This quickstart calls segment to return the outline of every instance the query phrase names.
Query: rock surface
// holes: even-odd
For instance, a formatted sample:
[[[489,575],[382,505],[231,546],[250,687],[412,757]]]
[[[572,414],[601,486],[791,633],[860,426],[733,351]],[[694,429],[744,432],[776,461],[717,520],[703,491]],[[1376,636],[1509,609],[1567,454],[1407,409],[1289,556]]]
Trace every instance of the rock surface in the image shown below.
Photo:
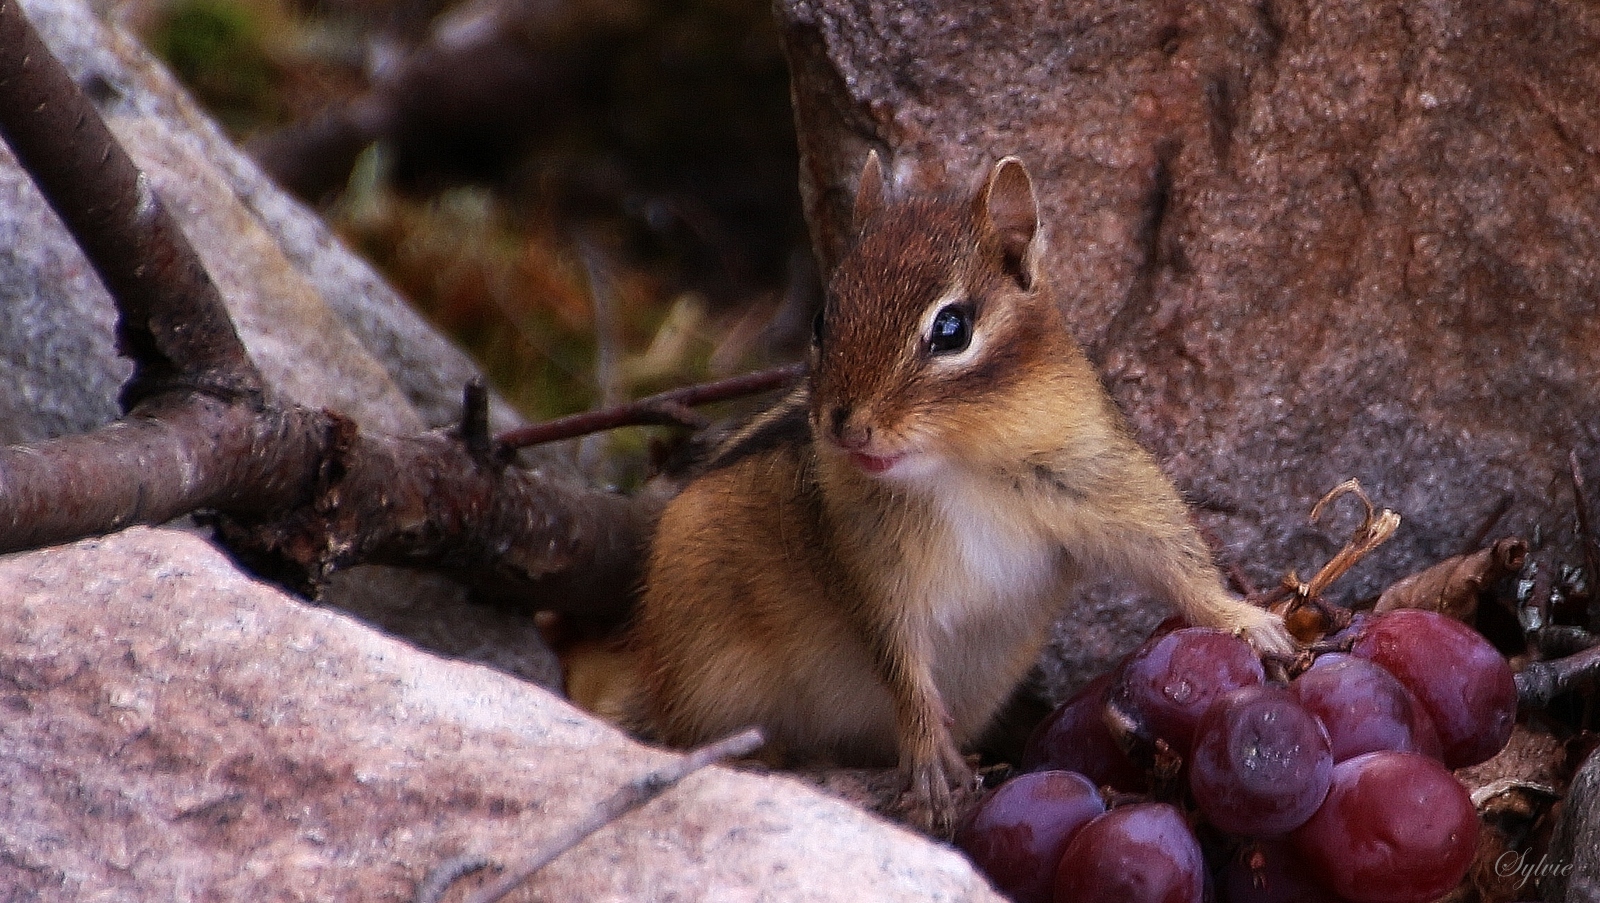
[[[622,784],[662,765],[671,755],[635,744],[544,691],[480,666],[437,659],[332,611],[313,609],[245,576],[211,546],[183,532],[138,528],[103,539],[0,558],[0,822],[0,886],[9,900],[403,900],[434,866],[466,852],[509,863],[527,855]],[[715,767],[598,833],[531,881],[513,900],[998,900],[961,856],[786,780]]]
[[[1590,903],[1600,899],[1600,756],[1591,754],[1572,780],[1547,856],[1543,861],[1518,862],[1528,869],[1527,874],[1537,880],[1543,899],[1551,903]]]
[[[792,66],[802,154],[802,193],[826,269],[847,240],[848,204],[866,149],[879,148],[902,187],[965,188],[1002,154],[1020,153],[1033,173],[1048,223],[1050,276],[1065,292],[1072,324],[1138,432],[1197,506],[1223,553],[1264,586],[1294,568],[1307,575],[1334,553],[1350,524],[1307,526],[1306,512],[1323,493],[1350,476],[1406,519],[1395,537],[1335,588],[1351,596],[1371,595],[1396,578],[1459,551],[1492,521],[1490,536],[1516,534],[1575,552],[1567,453],[1575,448],[1592,485],[1600,471],[1594,424],[1600,420],[1600,140],[1600,7],[1577,0],[1457,0],[1420,4],[1383,0],[1301,0],[1076,4],[856,3],[845,0],[779,0],[777,13]]]

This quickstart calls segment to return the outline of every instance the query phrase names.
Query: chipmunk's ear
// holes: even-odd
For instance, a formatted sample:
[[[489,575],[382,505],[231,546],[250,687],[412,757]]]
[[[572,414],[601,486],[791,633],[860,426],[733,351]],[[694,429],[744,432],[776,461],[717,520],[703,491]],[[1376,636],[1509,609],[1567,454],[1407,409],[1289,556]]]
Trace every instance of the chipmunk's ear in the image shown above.
[[[1032,285],[1036,276],[1038,254],[1035,240],[1039,230],[1038,205],[1031,178],[1021,160],[1014,156],[1007,156],[996,164],[985,187],[978,193],[977,204],[980,222],[988,224],[999,241],[1004,269],[1025,290]]]
[[[852,216],[852,234],[859,235],[866,222],[885,207],[883,167],[876,149],[870,151],[859,178]]]

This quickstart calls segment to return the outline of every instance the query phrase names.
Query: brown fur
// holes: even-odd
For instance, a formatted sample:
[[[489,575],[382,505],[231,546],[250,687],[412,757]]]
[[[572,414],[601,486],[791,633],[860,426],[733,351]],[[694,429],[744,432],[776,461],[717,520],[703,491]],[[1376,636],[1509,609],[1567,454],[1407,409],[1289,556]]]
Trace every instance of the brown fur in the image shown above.
[[[1131,436],[1068,330],[1036,263],[1043,248],[1031,184],[1020,162],[1002,161],[973,201],[887,200],[875,157],[864,171],[856,209],[861,235],[830,281],[822,333],[808,384],[787,401],[790,423],[804,405],[810,433],[763,424],[745,432],[743,455],[727,455],[667,506],[651,553],[646,589],[632,634],[644,681],[640,716],[649,730],[670,743],[695,744],[754,723],[791,758],[901,764],[937,818],[946,814],[949,782],[966,776],[959,748],[979,735],[1036,658],[1072,586],[1085,571],[1122,574],[1165,596],[1194,622],[1245,631],[1265,647],[1289,647],[1280,621],[1227,595],[1174,489]],[[927,346],[925,325],[940,298],[971,305],[974,351],[935,356]],[[909,453],[888,473],[868,473],[848,452],[887,457]]]

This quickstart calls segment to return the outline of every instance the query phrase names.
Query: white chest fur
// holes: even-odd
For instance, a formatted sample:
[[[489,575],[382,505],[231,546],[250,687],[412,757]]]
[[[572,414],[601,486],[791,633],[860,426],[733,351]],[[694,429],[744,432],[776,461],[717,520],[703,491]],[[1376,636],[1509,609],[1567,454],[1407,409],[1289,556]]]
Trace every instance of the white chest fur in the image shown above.
[[[1068,562],[1058,540],[1017,495],[989,480],[953,468],[915,488],[931,506],[932,522],[923,533],[924,549],[904,549],[903,593],[931,651],[935,681],[957,725],[976,732],[1032,662],[1062,602],[1068,579]]]
[[[919,593],[938,626],[955,634],[971,619],[986,619],[1055,588],[1061,562],[1058,542],[1018,499],[1013,500],[969,475],[954,470],[925,489],[935,511],[935,523],[929,533],[931,561]]]

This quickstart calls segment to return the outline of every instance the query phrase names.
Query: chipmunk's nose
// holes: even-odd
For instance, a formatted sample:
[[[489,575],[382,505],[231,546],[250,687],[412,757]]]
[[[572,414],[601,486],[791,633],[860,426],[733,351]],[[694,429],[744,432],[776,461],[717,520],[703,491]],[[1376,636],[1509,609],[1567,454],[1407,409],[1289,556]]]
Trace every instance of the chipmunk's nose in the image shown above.
[[[871,426],[852,416],[854,412],[851,406],[841,405],[834,408],[830,415],[831,428],[834,440],[842,448],[848,451],[859,452],[864,451],[872,442],[873,432]]]

